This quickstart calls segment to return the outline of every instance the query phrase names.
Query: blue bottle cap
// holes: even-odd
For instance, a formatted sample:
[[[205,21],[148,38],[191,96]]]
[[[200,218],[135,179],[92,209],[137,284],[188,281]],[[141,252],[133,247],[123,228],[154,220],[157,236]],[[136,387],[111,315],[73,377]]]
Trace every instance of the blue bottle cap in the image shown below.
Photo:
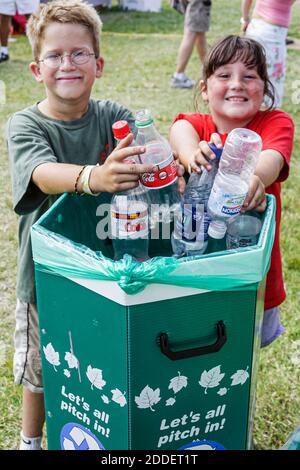
[[[215,154],[216,155],[216,159],[214,160],[218,161],[220,160],[223,150],[223,148],[217,148],[215,144],[211,143],[208,144],[211,149]]]

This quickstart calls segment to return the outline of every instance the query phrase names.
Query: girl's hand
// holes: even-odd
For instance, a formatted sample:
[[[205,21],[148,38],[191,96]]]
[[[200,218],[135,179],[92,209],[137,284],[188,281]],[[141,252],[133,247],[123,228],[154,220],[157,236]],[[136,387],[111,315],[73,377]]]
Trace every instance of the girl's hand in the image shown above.
[[[249,189],[242,208],[240,213],[244,213],[247,211],[255,209],[258,212],[263,212],[266,208],[265,186],[257,175],[253,175],[251,179]]]
[[[157,170],[156,165],[150,164],[131,163],[125,161],[126,159],[130,161],[130,157],[135,157],[145,152],[145,147],[140,146],[128,147],[132,141],[134,135],[130,134],[123,139],[122,139],[106,160],[102,166],[95,167],[91,173],[90,178],[90,188],[95,193],[103,191],[110,192],[116,192],[125,191],[137,187],[139,183],[139,176],[144,173],[149,173]]]
[[[222,149],[222,142],[220,137],[218,133],[213,133],[211,136],[210,142],[204,141],[200,141],[198,150],[194,154],[189,164],[189,170],[190,174],[193,171],[201,174],[201,167],[203,167],[209,171],[210,171],[212,167],[209,160],[213,160],[217,157],[211,148],[210,149],[209,143],[214,144],[218,149]]]

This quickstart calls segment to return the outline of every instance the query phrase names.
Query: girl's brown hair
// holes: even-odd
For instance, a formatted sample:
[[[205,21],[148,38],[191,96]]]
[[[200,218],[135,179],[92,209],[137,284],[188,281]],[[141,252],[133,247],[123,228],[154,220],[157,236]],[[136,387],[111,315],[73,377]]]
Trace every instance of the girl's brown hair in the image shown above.
[[[206,56],[203,66],[203,74],[202,79],[206,85],[209,77],[220,67],[227,64],[241,61],[248,68],[253,69],[255,68],[259,76],[264,83],[264,95],[270,98],[271,102],[267,109],[270,110],[274,107],[275,95],[275,90],[273,85],[269,79],[267,69],[266,57],[264,48],[256,41],[252,39],[235,35],[228,35],[213,46]]]

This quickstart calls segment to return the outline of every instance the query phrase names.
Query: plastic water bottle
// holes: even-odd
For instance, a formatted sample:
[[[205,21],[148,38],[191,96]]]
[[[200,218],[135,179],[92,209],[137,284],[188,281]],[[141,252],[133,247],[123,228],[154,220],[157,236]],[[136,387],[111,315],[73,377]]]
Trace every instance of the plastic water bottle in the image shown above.
[[[152,173],[144,173],[141,177],[142,184],[150,190],[151,208],[151,220],[153,225],[157,222],[162,222],[167,223],[172,221],[180,205],[181,197],[178,191],[177,184],[177,170],[172,151],[168,142],[155,128],[151,114],[149,110],[145,109],[137,112],[135,123],[138,129],[136,140],[136,145],[142,145],[146,147],[146,152],[140,155],[141,163],[150,163],[157,166],[157,171]]]
[[[217,173],[219,161],[222,153],[222,149],[218,149],[214,144],[209,144],[211,148],[216,154],[216,158],[210,162],[212,167],[209,172],[204,168],[201,174],[193,172],[188,181],[183,197],[181,205],[181,210],[174,226],[174,231],[171,238],[172,248],[175,255],[180,256],[184,254],[188,256],[193,256],[201,254],[206,250],[208,239],[208,227],[210,222],[210,218],[207,211],[207,207],[208,201],[215,177]]]
[[[121,259],[125,253],[130,255],[138,261],[144,261],[149,259],[148,252],[149,239],[148,204],[147,192],[141,184],[137,188],[114,194],[111,201],[111,229],[115,260]],[[114,135],[117,141],[126,137],[130,131],[127,121],[117,121],[112,127]],[[138,162],[136,157],[130,157],[124,161],[124,164],[134,163]]]
[[[261,220],[254,216],[243,214],[239,214],[239,216],[228,224],[227,232],[226,237],[226,243],[227,249],[235,249],[252,246],[257,243],[262,224]]]
[[[212,220],[209,226],[208,233],[211,238],[222,239],[226,233],[227,227],[227,222],[237,217],[240,211],[246,197],[251,177],[255,170],[259,155],[261,151],[262,143],[260,136],[253,131],[243,128],[236,128],[229,133],[223,151],[219,167],[209,199],[208,204],[208,212]]]

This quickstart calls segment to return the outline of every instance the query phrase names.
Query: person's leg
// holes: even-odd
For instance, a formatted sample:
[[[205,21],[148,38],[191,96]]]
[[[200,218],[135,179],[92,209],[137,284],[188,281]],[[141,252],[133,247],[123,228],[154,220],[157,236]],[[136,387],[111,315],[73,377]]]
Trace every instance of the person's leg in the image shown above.
[[[11,24],[11,16],[5,15],[1,15],[0,39],[1,46],[0,57],[0,62],[4,61],[9,59],[8,48],[8,40]]]
[[[200,59],[201,63],[203,63],[206,53],[207,48],[206,33],[204,32],[197,32],[196,35],[195,45]]]
[[[18,299],[16,310],[15,348],[14,361],[14,371],[15,383],[23,384],[23,392],[22,427],[20,447],[21,450],[37,450],[41,448],[42,434],[42,430],[44,422],[44,402],[41,367],[40,346],[40,342],[38,322],[38,315],[36,305],[23,302]]]
[[[197,33],[189,31],[190,30],[185,29],[184,33],[179,49],[178,53],[177,62],[176,73],[184,73],[187,65],[192,53],[196,39]]]
[[[25,436],[29,437],[29,438],[42,436],[43,427],[45,419],[44,400],[44,393],[35,393],[31,391],[27,388],[23,386],[23,398],[22,421],[22,430]]]
[[[272,343],[275,339],[281,335],[285,330],[281,323],[280,318],[280,310],[279,306],[269,309],[265,310],[264,313],[262,326],[261,343],[261,347],[265,347]]]

